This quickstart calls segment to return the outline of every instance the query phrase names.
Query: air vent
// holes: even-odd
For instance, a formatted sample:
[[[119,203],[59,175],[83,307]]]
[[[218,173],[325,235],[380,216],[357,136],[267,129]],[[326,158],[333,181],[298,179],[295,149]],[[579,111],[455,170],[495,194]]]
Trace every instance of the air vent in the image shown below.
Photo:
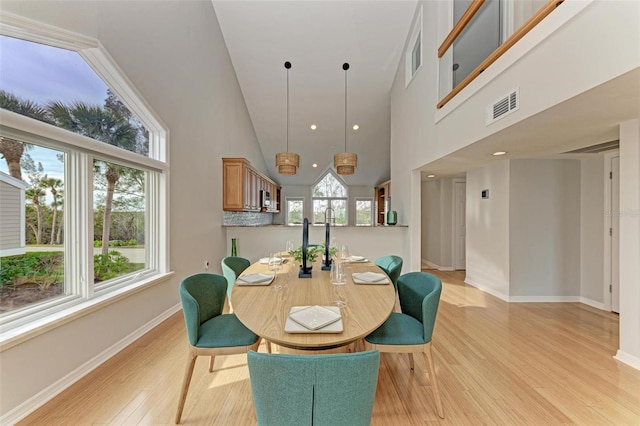
[[[517,88],[487,107],[486,125],[488,125],[505,116],[519,109],[519,88]]]
[[[570,151],[564,152],[564,154],[583,154],[581,153],[590,154],[595,154],[612,150],[619,149],[619,140],[611,141],[590,146],[585,147]]]

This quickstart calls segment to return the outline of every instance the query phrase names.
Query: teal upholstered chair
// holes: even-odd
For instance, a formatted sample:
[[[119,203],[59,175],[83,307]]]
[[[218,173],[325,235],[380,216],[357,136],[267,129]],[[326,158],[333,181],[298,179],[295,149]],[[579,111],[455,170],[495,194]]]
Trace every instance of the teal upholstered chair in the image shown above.
[[[413,352],[421,352],[425,355],[438,415],[444,419],[443,410],[433,362],[431,342],[441,293],[442,285],[439,278],[431,274],[423,272],[411,272],[398,277],[398,291],[401,309],[401,313],[394,312],[381,326],[365,338],[365,349],[376,349],[382,352],[409,353],[411,371],[414,369]]]
[[[250,261],[244,258],[236,256],[230,256],[222,259],[221,264],[223,274],[227,280],[227,295],[230,307],[231,307],[231,295],[233,287],[238,276],[246,269],[250,266]]]
[[[222,314],[227,286],[226,278],[220,275],[208,273],[199,273],[186,278],[180,283],[179,291],[184,315],[189,346],[188,360],[176,417],[176,423],[180,422],[189,386],[196,360],[198,356],[211,356],[209,370],[213,371],[214,356],[223,355],[245,353],[250,350],[257,350],[260,342],[260,338],[244,326],[234,314]]]
[[[394,255],[388,255],[376,259],[375,264],[379,267],[388,275],[397,291],[397,285],[398,277],[400,276],[403,264],[403,260],[401,257]]]
[[[250,260],[236,256],[230,256],[222,259],[221,264],[222,270],[227,282],[227,298],[231,312],[233,311],[231,300],[232,289],[239,275],[250,266]],[[270,354],[272,350],[271,342],[267,341],[267,349]]]
[[[258,426],[304,426],[308,425],[321,426],[369,426],[371,417],[377,384],[380,354],[377,350],[347,354],[305,355],[285,355],[248,352],[248,363],[252,390]]]

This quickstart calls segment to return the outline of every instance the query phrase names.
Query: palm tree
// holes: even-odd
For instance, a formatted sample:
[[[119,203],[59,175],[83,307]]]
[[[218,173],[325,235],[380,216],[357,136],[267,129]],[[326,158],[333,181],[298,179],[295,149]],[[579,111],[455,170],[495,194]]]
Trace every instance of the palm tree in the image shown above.
[[[52,204],[52,209],[53,213],[52,217],[51,232],[50,244],[53,245],[56,240],[56,231],[58,199],[58,189],[62,187],[62,180],[55,178],[49,178],[46,174],[40,182],[40,186],[44,189],[48,189],[50,191],[53,198]]]
[[[75,102],[68,105],[61,102],[54,101],[47,105],[48,111],[53,120],[58,126],[75,132],[93,139],[131,151],[135,148],[138,131],[126,118],[116,111],[91,105],[81,102]],[[111,221],[111,215],[114,190],[120,176],[120,167],[111,163],[107,163],[105,175],[107,182],[107,193],[105,204],[102,238],[102,254],[107,254]]]
[[[43,224],[43,217],[42,208],[40,202],[41,198],[45,195],[44,191],[38,187],[34,188],[30,188],[26,190],[26,196],[32,203],[36,213],[36,224],[33,224],[27,217],[26,221],[27,225],[29,225],[34,233],[36,240],[36,244],[42,244]]]
[[[0,108],[8,110],[37,120],[50,123],[50,120],[46,109],[33,101],[24,100],[4,90],[0,90]],[[22,180],[22,175],[20,163],[25,150],[30,148],[30,146],[14,139],[4,137],[0,137],[0,153],[7,163],[9,174],[14,178]]]

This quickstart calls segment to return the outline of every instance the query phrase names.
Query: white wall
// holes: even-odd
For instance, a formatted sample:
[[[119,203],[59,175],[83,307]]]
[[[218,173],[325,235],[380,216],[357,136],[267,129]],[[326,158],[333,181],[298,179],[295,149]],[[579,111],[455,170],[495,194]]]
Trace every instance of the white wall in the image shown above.
[[[605,211],[604,198],[604,163],[602,155],[597,155],[591,159],[584,159],[580,161],[581,169],[580,208],[581,212],[580,221],[580,296],[582,301],[592,306],[600,308],[604,307],[604,285],[603,279],[604,271],[604,244],[603,223]]]
[[[509,231],[510,187],[510,167],[509,160],[504,160],[486,167],[467,172],[466,193],[466,282],[505,300],[509,297],[510,274]],[[481,191],[489,189],[489,199],[481,199]]]
[[[432,181],[426,181],[422,183],[423,188],[422,193],[422,231],[423,237],[421,242],[422,252],[422,259],[430,264],[431,267],[437,267],[441,265],[441,246],[440,237],[441,239],[440,226],[441,221],[440,214],[440,202],[441,180],[434,180]]]
[[[510,284],[509,292],[510,300],[522,300],[533,301],[549,299],[561,301],[563,296],[576,300],[580,290],[580,162],[576,160],[510,160],[509,232]]]
[[[173,311],[179,306],[177,286],[183,277],[203,270],[203,259],[210,259],[214,273],[220,271],[219,261],[226,253],[226,231],[222,228],[221,189],[221,156],[244,156],[257,168],[264,170],[264,163],[211,2],[153,2],[139,1],[117,2],[20,2],[2,1],[2,9],[99,39],[118,64],[170,130],[170,243],[171,269],[176,272],[173,278],[61,326],[0,353],[2,380],[0,391],[0,413],[25,413],[95,366],[97,361],[111,354],[111,348],[154,320]]]
[[[640,117],[620,124],[620,257],[619,261],[620,275],[620,348],[615,357],[640,370]]]

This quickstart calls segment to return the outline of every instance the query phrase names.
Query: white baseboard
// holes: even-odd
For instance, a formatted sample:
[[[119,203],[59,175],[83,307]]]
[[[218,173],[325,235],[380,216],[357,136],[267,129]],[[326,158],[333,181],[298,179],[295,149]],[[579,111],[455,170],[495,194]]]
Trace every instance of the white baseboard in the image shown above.
[[[640,370],[640,358],[637,357],[622,351],[623,350],[618,350],[614,358],[638,370]]]
[[[600,310],[606,310],[603,302],[598,302],[581,296],[579,301],[582,303]]]
[[[132,343],[177,312],[181,309],[181,304],[177,304],[163,312],[159,315],[113,345],[62,378],[8,412],[0,416],[0,424],[5,425],[14,425],[36,410],[73,384],[85,376]]]
[[[580,298],[577,296],[509,296],[509,302],[520,303],[557,303],[566,302],[564,303],[573,302],[580,302]]]
[[[440,266],[434,263],[424,259],[422,259],[422,263],[426,265],[428,269],[435,269],[441,271],[454,271],[455,269],[456,268],[450,267],[446,267]]]
[[[465,283],[474,287],[480,290],[490,294],[506,302],[509,302],[509,296],[502,293],[498,292],[491,288],[481,284],[475,281],[467,275],[465,278]]]

